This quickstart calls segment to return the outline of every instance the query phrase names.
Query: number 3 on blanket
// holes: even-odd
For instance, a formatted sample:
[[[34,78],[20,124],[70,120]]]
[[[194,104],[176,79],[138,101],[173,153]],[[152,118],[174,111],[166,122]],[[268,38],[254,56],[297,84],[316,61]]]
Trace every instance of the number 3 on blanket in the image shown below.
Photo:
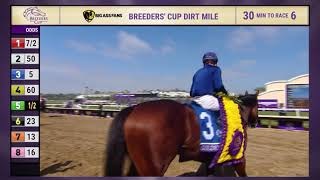
[[[214,136],[214,131],[212,122],[211,117],[207,112],[201,112],[200,117],[201,120],[207,120],[206,125],[206,127],[209,129],[205,131],[202,131],[202,134],[206,140],[212,140]]]

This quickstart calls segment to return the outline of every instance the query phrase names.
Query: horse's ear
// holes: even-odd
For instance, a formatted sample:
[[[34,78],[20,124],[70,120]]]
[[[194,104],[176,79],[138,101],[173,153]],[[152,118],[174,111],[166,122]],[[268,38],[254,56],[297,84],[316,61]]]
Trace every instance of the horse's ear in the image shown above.
[[[246,89],[245,94],[246,95],[248,95],[248,91]]]
[[[256,90],[256,96],[258,96],[260,92],[259,90]]]

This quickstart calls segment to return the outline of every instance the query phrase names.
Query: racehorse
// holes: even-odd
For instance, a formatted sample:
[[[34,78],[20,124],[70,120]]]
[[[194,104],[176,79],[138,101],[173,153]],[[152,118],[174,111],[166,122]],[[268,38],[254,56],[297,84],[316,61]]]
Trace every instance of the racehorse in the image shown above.
[[[146,102],[124,109],[116,116],[111,125],[109,132],[109,137],[107,145],[107,155],[105,167],[105,176],[163,176],[172,160],[179,154],[179,162],[193,160],[205,163],[209,163],[208,157],[201,155],[199,146],[200,140],[200,131],[196,116],[192,109],[188,106],[172,100],[157,100]],[[255,127],[258,119],[258,111],[257,94],[247,94],[238,97],[242,102],[240,105],[240,115],[246,126]],[[245,160],[239,164],[232,165],[238,176],[246,176]],[[130,165],[126,173],[124,167],[126,159],[129,159]],[[209,174],[203,174],[205,177]]]

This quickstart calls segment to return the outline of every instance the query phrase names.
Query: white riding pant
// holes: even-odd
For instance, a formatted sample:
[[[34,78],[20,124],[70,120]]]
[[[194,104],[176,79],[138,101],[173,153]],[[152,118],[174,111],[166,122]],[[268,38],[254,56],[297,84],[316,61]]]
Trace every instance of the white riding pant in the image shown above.
[[[205,109],[206,109],[214,111],[218,111],[220,109],[219,106],[219,102],[217,98],[211,95],[205,95],[194,99],[193,101],[195,102]]]

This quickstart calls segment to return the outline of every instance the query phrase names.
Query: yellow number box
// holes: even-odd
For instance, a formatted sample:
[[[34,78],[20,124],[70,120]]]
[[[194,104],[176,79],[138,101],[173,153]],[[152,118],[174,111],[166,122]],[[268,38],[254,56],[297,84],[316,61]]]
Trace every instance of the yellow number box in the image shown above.
[[[12,85],[11,88],[11,95],[25,95],[25,86],[23,85]]]

